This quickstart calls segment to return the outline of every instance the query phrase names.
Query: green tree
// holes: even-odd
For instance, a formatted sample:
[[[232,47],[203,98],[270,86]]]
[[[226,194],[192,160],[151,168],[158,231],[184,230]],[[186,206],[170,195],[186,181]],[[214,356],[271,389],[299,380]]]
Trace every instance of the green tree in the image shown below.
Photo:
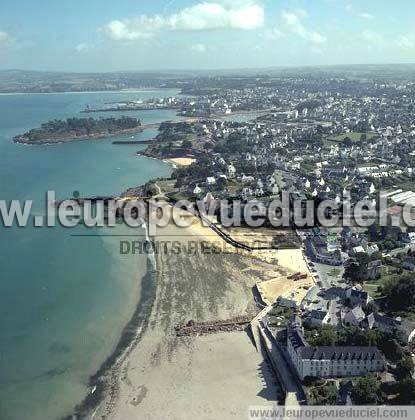
[[[395,377],[399,380],[402,380],[411,378],[414,372],[414,364],[411,356],[405,355],[402,359],[397,362],[395,373]]]
[[[345,269],[344,275],[343,275],[346,280],[353,282],[360,282],[367,278],[367,269],[370,258],[367,253],[362,252],[356,255],[355,259],[349,262]]]
[[[404,352],[401,345],[397,341],[392,335],[387,333],[381,334],[377,344],[382,353],[386,356],[387,359],[393,362],[397,362],[404,356]]]
[[[415,278],[412,274],[408,274],[398,275],[393,277],[385,283],[382,289],[382,293],[386,296],[387,300],[387,305],[392,311],[396,311],[409,310],[414,307],[415,303]]]
[[[313,386],[310,390],[310,396],[309,400],[311,405],[335,405],[337,398],[337,390],[336,386],[334,382],[327,382],[329,383],[319,386]]]
[[[357,405],[377,405],[382,403],[384,399],[380,390],[380,381],[376,380],[378,379],[372,375],[369,375],[364,377],[360,377],[356,382],[353,389],[352,394],[352,398],[353,402]]]
[[[338,343],[339,344],[347,346],[376,346],[378,341],[378,334],[375,330],[363,331],[360,328],[354,327],[343,328],[339,334],[339,338]]]
[[[336,344],[337,340],[337,332],[335,327],[329,325],[325,325],[319,329],[317,337],[313,338],[313,342],[312,344],[316,346],[332,346]]]
[[[351,137],[345,137],[342,141],[342,145],[345,147],[351,147],[353,145],[353,141],[349,138]]]
[[[407,378],[399,382],[398,389],[399,395],[398,399],[398,403],[402,405],[414,405],[415,403],[415,380],[411,378]]]

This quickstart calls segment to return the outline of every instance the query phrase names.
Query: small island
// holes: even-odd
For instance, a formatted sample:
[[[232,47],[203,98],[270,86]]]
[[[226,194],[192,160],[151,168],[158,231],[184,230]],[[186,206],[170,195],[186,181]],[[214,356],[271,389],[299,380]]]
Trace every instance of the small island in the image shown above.
[[[45,144],[60,143],[83,140],[94,139],[130,134],[142,131],[141,121],[136,118],[122,116],[119,118],[102,118],[98,119],[90,118],[69,118],[65,120],[55,120],[44,123],[39,128],[35,128],[23,134],[14,137],[13,141],[17,143],[32,144],[40,145]]]

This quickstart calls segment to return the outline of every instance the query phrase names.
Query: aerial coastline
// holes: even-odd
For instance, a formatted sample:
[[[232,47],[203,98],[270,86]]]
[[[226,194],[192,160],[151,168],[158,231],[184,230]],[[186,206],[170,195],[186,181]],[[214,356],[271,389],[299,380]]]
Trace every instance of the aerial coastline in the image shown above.
[[[4,1],[0,21],[0,420],[242,420],[320,417],[335,420],[369,417],[410,418],[415,411],[415,59],[414,2],[358,1],[178,0],[99,2]]]
[[[286,250],[281,253],[259,250],[252,253],[235,248],[194,215],[185,213],[183,217],[192,219],[191,227],[184,229],[176,226],[172,220],[153,237],[147,237],[156,252],[148,254],[148,271],[143,283],[143,288],[149,287],[140,300],[130,322],[126,325],[116,348],[89,382],[90,393],[73,413],[81,418],[90,415],[106,418],[121,419],[135,415],[137,410],[149,418],[157,419],[162,415],[159,397],[160,393],[175,401],[175,409],[171,413],[173,419],[183,419],[183,409],[189,411],[186,418],[192,419],[198,412],[192,412],[186,401],[195,393],[193,388],[186,389],[176,400],[178,387],[190,386],[188,375],[195,378],[207,378],[199,390],[201,399],[206,392],[216,394],[217,377],[227,377],[227,382],[214,401],[201,406],[214,417],[229,409],[229,415],[242,415],[244,411],[243,402],[250,401],[257,405],[265,398],[271,401],[284,400],[283,391],[265,357],[255,346],[249,329],[242,332],[231,332],[197,338],[185,337],[176,337],[174,328],[191,320],[202,321],[215,321],[245,315],[254,318],[258,311],[257,307],[256,290],[260,290],[260,282],[273,282],[273,296],[287,295],[302,288],[305,283],[286,282],[279,280],[288,274],[306,270],[301,250]],[[176,383],[160,388],[159,375],[171,366],[173,358],[177,365],[172,372]],[[183,157],[166,159],[174,167],[187,167],[195,162],[194,158]],[[183,251],[175,256],[169,248],[175,243],[180,243]],[[245,382],[237,397],[233,392],[231,384]],[[187,371],[182,384],[178,379],[176,371]],[[235,373],[240,365],[245,365],[245,374]],[[205,254],[207,244],[218,251]],[[145,187],[131,189],[128,194],[136,194]],[[220,371],[211,368],[213,362],[219,363]],[[216,267],[210,276],[206,274],[208,267]],[[189,358],[194,359],[190,370],[187,362]],[[261,398],[255,397],[264,384]],[[196,249],[196,254],[185,251],[185,249]],[[304,292],[296,296],[301,302]],[[224,373],[222,362],[229,367]],[[157,243],[168,244],[158,249]],[[140,365],[138,376],[131,371],[137,370]],[[149,184],[158,182],[150,179]],[[250,241],[249,232],[245,239]],[[199,277],[196,273],[205,273]]]
[[[160,241],[179,242],[183,245],[196,242],[202,249],[207,242],[214,247],[223,247],[224,252],[207,256],[181,254],[175,258],[167,251],[148,255],[148,271],[142,285],[149,289],[141,298],[130,321],[125,327],[116,348],[89,382],[90,393],[76,409],[74,413],[82,418],[89,415],[123,419],[133,415],[139,405],[149,418],[157,419],[161,412],[157,413],[158,397],[149,392],[155,387],[159,387],[156,367],[170,362],[172,357],[177,357],[178,369],[186,369],[185,362],[189,357],[198,360],[188,374],[197,377],[206,377],[210,372],[212,383],[206,382],[200,390],[201,395],[207,392],[214,394],[216,381],[219,371],[213,374],[211,363],[206,363],[209,353],[214,352],[216,361],[221,356],[230,369],[246,365],[246,376],[242,377],[229,370],[225,375],[230,381],[213,405],[210,401],[204,409],[210,412],[216,407],[214,418],[233,404],[232,413],[240,406],[240,415],[244,414],[243,401],[252,400],[252,404],[260,403],[263,397],[254,400],[265,380],[264,396],[271,401],[284,400],[284,395],[266,358],[254,345],[249,330],[205,337],[198,339],[175,337],[174,331],[177,326],[190,320],[213,321],[244,315],[254,318],[257,312],[256,290],[262,292],[259,281],[272,282],[273,295],[278,296],[288,294],[303,287],[304,283],[297,284],[281,282],[281,276],[308,269],[301,262],[296,251],[289,258],[260,251],[241,253],[210,228],[202,225],[200,220],[192,214],[193,222],[191,227],[183,230],[171,222],[154,237],[146,240],[154,243]],[[150,141],[146,151],[138,153],[150,158],[155,158],[171,164],[173,168],[186,168],[198,161],[192,153],[198,152],[197,147],[187,151],[179,149],[167,157],[154,152],[154,148],[168,140],[165,130],[169,130],[176,123],[166,122],[159,125],[159,136]],[[223,394],[234,381],[250,383],[246,393],[237,397],[231,393],[227,394],[228,403],[221,405]],[[212,265],[210,258],[215,258],[213,265],[217,267],[214,286],[208,285],[206,275],[196,282],[195,273],[204,272]],[[194,390],[190,389],[176,402],[177,408],[173,418],[182,419],[181,413]],[[137,385],[142,376],[130,378],[127,372],[135,363],[140,365],[148,383]],[[208,306],[194,307],[195,303],[206,301],[206,287],[210,290]],[[177,123],[179,128],[198,122],[197,118]],[[128,194],[136,194],[144,187],[132,188]],[[154,341],[164,334],[166,338],[155,346]],[[229,277],[239,277],[240,284],[229,281]],[[157,185],[158,180],[149,180],[145,190],[152,184]],[[203,355],[200,345],[207,346],[208,353]],[[149,400],[147,409],[142,407],[145,398]],[[177,295],[175,304],[171,305],[172,294]],[[189,411],[189,420],[198,413]],[[227,348],[233,348],[232,355],[227,353]],[[261,366],[259,372],[253,361]],[[296,297],[301,300],[304,292]],[[143,358],[152,356],[145,363]],[[175,285],[179,277],[181,284]],[[179,350],[172,353],[173,347]],[[164,394],[167,389],[159,390]],[[277,263],[282,257],[282,264]]]
[[[270,400],[277,400],[281,393],[271,371],[255,348],[246,332],[236,332],[197,338],[175,336],[174,327],[189,320],[212,321],[247,314],[253,317],[257,311],[252,290],[259,277],[271,269],[271,265],[259,260],[249,262],[246,256],[236,254],[228,247],[229,254],[189,255],[184,252],[174,257],[169,251],[156,253],[157,268],[155,282],[156,294],[146,331],[140,331],[140,342],[136,341],[119,360],[110,371],[110,381],[95,415],[118,419],[130,418],[138,413],[147,418],[161,418],[163,407],[160,403],[160,394],[172,406],[170,414],[173,419],[194,418],[195,413],[187,403],[196,394],[193,388],[201,378],[205,377],[198,389],[200,396],[207,392],[217,396],[214,403],[200,399],[197,410],[208,411],[213,418],[221,412],[243,414],[242,401],[261,402],[255,396],[262,388],[263,380],[267,384],[266,394]],[[191,241],[198,243],[208,242],[217,247],[224,242],[207,227],[203,227],[199,220],[193,216],[194,222],[190,228],[182,229],[171,223],[157,233],[155,241],[179,241],[184,247]],[[217,378],[228,376],[228,381],[220,391],[216,390]],[[230,385],[236,382],[243,385],[235,395]],[[238,366],[245,365],[244,374],[238,373]],[[206,274],[207,267],[216,267],[210,275]],[[160,381],[160,374],[166,375],[164,381]],[[206,272],[203,276],[196,275],[201,271]],[[224,365],[228,365],[228,369],[224,371]],[[185,406],[187,414],[183,417]],[[217,370],[213,364],[217,362]],[[258,372],[258,365],[262,366]]]
[[[397,113],[384,116],[384,101],[396,104],[395,92],[391,88],[367,80],[358,83],[372,96],[350,100],[358,88],[344,79],[319,79],[326,96],[310,98],[307,89],[314,91],[315,85],[302,78],[273,81],[278,90],[265,79],[260,90],[238,78],[235,83],[250,86],[243,89],[213,87],[217,80],[198,81],[207,87],[191,99],[164,98],[160,103],[174,102],[178,107],[175,120],[143,123],[136,118],[80,119],[55,120],[27,133],[25,139],[32,143],[46,141],[50,132],[57,133],[55,141],[70,140],[68,126],[80,126],[84,132],[75,137],[113,134],[119,136],[124,130],[158,128],[151,139],[107,142],[110,149],[122,144],[133,146],[129,156],[140,155],[170,164],[173,173],[154,177],[120,195],[124,203],[137,200],[164,203],[166,209],[185,200],[194,204],[181,216],[192,222],[188,228],[180,228],[171,221],[146,241],[153,244],[154,254],[147,255],[147,274],[143,281],[143,294],[112,353],[88,382],[89,394],[74,411],[81,419],[89,415],[120,420],[140,415],[156,419],[163,415],[162,394],[169,405],[169,415],[174,419],[193,418],[202,412],[206,418],[217,418],[222,414],[239,417],[246,414],[246,406],[270,402],[320,405],[326,397],[315,394],[320,387],[306,380],[300,365],[294,364],[296,355],[325,351],[345,353],[346,347],[361,360],[368,354],[377,364],[353,366],[353,371],[340,371],[321,386],[330,394],[330,403],[334,405],[334,388],[340,387],[339,378],[369,376],[380,386],[391,378],[380,352],[367,337],[374,340],[382,351],[389,352],[384,342],[392,339],[389,331],[359,337],[376,322],[390,323],[411,335],[414,328],[408,315],[377,301],[370,305],[369,292],[363,288],[376,287],[375,293],[389,294],[385,286],[375,286],[382,273],[382,264],[399,264],[399,258],[389,259],[388,250],[399,256],[399,249],[408,249],[407,259],[411,259],[410,235],[413,231],[395,230],[384,237],[376,230],[359,230],[356,235],[339,224],[326,228],[317,223],[305,228],[289,215],[289,226],[276,229],[265,216],[255,228],[242,219],[242,225],[228,226],[223,221],[236,213],[237,206],[259,201],[266,208],[288,192],[290,204],[331,200],[340,211],[343,197],[375,200],[377,188],[389,188],[394,212],[399,204],[412,199],[413,172],[402,168],[413,163],[412,138],[402,134],[409,129],[413,107],[407,96],[403,97],[407,126],[398,124]],[[195,205],[200,202],[215,209],[211,216],[202,215]],[[365,106],[380,120],[368,122],[362,119]],[[294,348],[291,339],[296,334],[301,337],[301,346]],[[344,118],[344,107],[355,117],[351,120]],[[237,396],[232,384],[244,383]],[[373,309],[376,303],[383,312],[380,319]],[[216,204],[227,203],[223,213]],[[91,131],[84,124],[101,127]],[[396,123],[396,142],[391,141]],[[383,98],[386,89],[392,97]],[[138,152],[134,145],[145,145]],[[393,156],[391,164],[387,160],[389,153]],[[335,102],[330,91],[337,92]]]

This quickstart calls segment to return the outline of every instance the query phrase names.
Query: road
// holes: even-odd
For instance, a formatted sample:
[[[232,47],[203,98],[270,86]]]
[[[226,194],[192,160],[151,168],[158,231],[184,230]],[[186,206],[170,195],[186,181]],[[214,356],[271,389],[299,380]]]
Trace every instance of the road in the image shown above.
[[[306,396],[302,386],[302,384],[291,362],[287,353],[280,343],[274,338],[268,327],[263,327],[259,322],[259,330],[262,342],[266,348],[267,352],[271,359],[272,364],[281,384],[287,395],[294,396],[297,404],[306,404]],[[294,401],[290,400],[290,404],[292,405]]]
[[[306,404],[306,397],[301,382],[296,373],[294,367],[291,363],[288,355],[281,345],[275,339],[266,322],[268,312],[272,309],[272,305],[264,308],[251,322],[251,329],[258,351],[260,345],[265,351],[269,358],[278,380],[286,394],[288,398],[289,405],[302,404]],[[265,321],[263,325],[262,319]]]

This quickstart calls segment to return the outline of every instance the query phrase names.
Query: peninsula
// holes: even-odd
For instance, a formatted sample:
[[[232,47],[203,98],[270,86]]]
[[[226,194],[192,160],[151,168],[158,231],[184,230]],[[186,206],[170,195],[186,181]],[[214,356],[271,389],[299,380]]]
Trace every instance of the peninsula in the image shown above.
[[[13,141],[17,143],[32,144],[47,144],[68,142],[82,140],[95,139],[135,133],[142,130],[141,121],[136,118],[122,116],[119,118],[102,118],[98,119],[90,118],[69,118],[65,120],[55,120],[41,124],[40,128],[34,128],[23,134],[14,137]]]

